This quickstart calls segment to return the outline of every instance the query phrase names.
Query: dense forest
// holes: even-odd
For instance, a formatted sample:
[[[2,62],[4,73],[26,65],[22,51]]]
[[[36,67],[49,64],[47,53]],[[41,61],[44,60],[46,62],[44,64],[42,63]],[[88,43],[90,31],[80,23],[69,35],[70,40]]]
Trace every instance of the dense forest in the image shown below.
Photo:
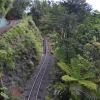
[[[19,19],[25,20],[21,22],[22,26],[20,24],[7,32],[4,36],[0,37],[0,66],[1,70],[4,66],[5,72],[3,71],[5,75],[9,70],[20,67],[20,63],[28,61],[26,65],[26,69],[27,69],[28,65],[33,65],[33,59],[37,59],[39,55],[39,53],[38,49],[40,44],[38,45],[37,40],[39,44],[42,39],[34,40],[39,36],[40,39],[41,37],[42,36],[36,34],[37,35],[28,37],[25,33],[34,32],[38,29],[33,29],[33,31],[32,30],[34,27],[33,22],[25,19],[25,17],[30,16],[32,16],[32,20],[36,23],[35,24],[43,35],[50,37],[52,52],[56,58],[56,63],[51,73],[50,85],[47,92],[45,100],[99,100],[100,98],[100,43],[100,12],[96,10],[93,10],[91,5],[87,3],[86,4],[86,0],[63,0],[58,2],[42,0],[43,1],[35,0],[31,1],[31,0],[18,0],[14,0],[13,4],[12,2],[13,7],[8,11],[6,15],[9,16],[13,16]],[[27,60],[25,59],[28,58],[29,54],[28,54],[31,50],[35,51],[34,56],[35,57]],[[0,11],[5,9],[3,8],[6,2],[3,1],[10,1],[8,0],[1,0],[0,3],[1,6]],[[25,7],[30,7],[30,12],[27,13],[27,14],[23,11],[27,8]],[[13,46],[13,41],[17,45]],[[28,24],[28,27],[30,24],[30,27],[26,28]],[[26,24],[27,25],[23,26],[25,22]],[[35,47],[32,47],[34,43]],[[21,28],[19,27],[23,27],[26,29]],[[18,46],[17,43],[21,45]],[[13,66],[8,66],[10,64]],[[29,46],[26,48],[24,47]],[[18,62],[21,61],[22,59],[22,62]]]
[[[57,64],[54,66],[56,66],[53,70],[52,74],[50,87],[48,90],[48,94],[46,98],[46,100],[54,100],[51,98],[55,97],[55,99],[60,100],[99,100],[100,98],[100,84],[99,86],[100,80],[100,51],[100,12],[92,9],[92,6],[87,3],[86,4],[86,0],[64,0],[56,3],[52,1],[52,2],[44,0],[45,1],[41,2],[38,0],[34,0],[33,6],[30,13],[37,26],[43,34],[48,35],[51,39],[52,53],[56,56],[57,60]],[[54,95],[54,91],[58,89],[59,95]]]

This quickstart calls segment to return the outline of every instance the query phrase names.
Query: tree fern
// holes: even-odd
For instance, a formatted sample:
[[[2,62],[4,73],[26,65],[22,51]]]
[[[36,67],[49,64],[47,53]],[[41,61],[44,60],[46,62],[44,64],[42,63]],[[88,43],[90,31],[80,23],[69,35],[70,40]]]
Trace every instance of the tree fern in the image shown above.
[[[98,99],[95,95],[95,97],[90,94],[90,95],[87,93],[83,92],[83,93],[87,99],[92,100],[98,100]]]
[[[63,75],[65,76],[62,76],[62,80],[66,81],[67,82],[73,82],[78,80],[74,78],[67,75]]]
[[[87,72],[83,77],[83,79],[95,79],[96,78],[94,73],[90,72]]]
[[[73,95],[71,97],[75,98],[71,100],[80,100],[79,96],[73,91],[71,91],[71,95]]]
[[[75,78],[80,79],[82,78],[80,71],[81,71],[81,67],[78,60],[76,58],[72,58],[71,61],[71,67],[72,71],[71,75]]]
[[[91,90],[96,90],[97,92],[97,85],[94,83],[90,81],[86,80],[79,80],[78,82],[82,85],[86,87]]]
[[[89,69],[93,68],[94,64],[94,62],[89,62],[86,58],[85,60],[82,56],[78,55],[77,57],[79,61],[80,65],[81,63],[81,68],[87,71],[87,70],[91,70]]]
[[[71,63],[70,67],[64,63],[63,62],[59,62],[58,65],[61,69],[65,71],[67,75],[62,76],[62,77],[61,79],[66,82],[71,83],[69,84],[70,90],[71,92],[74,97],[74,98],[79,98],[75,95],[81,95],[81,93],[84,93],[85,96],[90,100],[95,100],[96,98],[95,96],[97,96],[98,99],[98,97],[96,93],[98,93],[97,86],[94,82],[90,81],[96,79],[97,79],[94,73],[92,73],[92,68],[90,68],[94,65],[92,64],[89,65],[88,61],[82,58],[83,60],[83,62],[80,62],[80,59],[79,62],[76,58],[72,58],[74,59],[71,59]],[[85,93],[84,90],[85,92],[84,88],[93,92],[92,94],[87,94],[89,93],[85,94]],[[95,94],[94,96],[93,95],[92,97],[93,93]],[[89,70],[88,67],[88,65],[89,66]],[[82,88],[79,87],[81,86]],[[84,67],[85,65],[85,69]],[[75,99],[77,100],[79,99]]]
[[[81,85],[76,82],[73,83],[75,84],[71,83],[70,86],[70,91],[74,91],[75,94],[80,95],[81,95],[82,87]]]
[[[59,62],[57,63],[60,68],[64,71],[67,73],[65,74],[71,75],[71,68],[64,63],[63,62]]]
[[[81,94],[85,96],[85,98],[88,98],[85,100],[98,100],[98,99],[97,95],[93,92],[88,90],[83,90],[79,87],[77,87],[76,83],[74,87],[73,86],[69,89],[73,91],[78,95],[80,94],[81,96]],[[84,93],[84,91],[85,91],[85,92]]]

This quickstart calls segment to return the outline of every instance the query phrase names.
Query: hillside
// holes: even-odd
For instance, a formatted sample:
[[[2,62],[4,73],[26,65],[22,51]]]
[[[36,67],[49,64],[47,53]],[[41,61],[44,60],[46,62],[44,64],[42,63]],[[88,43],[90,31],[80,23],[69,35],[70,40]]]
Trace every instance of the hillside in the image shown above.
[[[2,81],[3,79],[2,85],[3,85],[8,88],[5,93],[9,95],[12,94],[13,90],[13,88],[17,86],[20,92],[22,92],[26,81],[30,76],[32,71],[34,70],[34,66],[38,63],[39,58],[41,54],[41,43],[42,39],[41,35],[39,31],[32,20],[31,21],[31,16],[20,21],[20,23],[15,26],[5,33],[0,37],[0,73],[1,71],[4,75]],[[9,100],[12,100],[10,97]]]
[[[0,38],[0,76],[1,80],[0,93],[2,96],[7,98],[6,93],[10,99],[6,100],[17,100],[14,98],[21,98],[21,100],[27,100],[28,96],[32,100],[37,100],[45,97],[45,100],[100,100],[100,12],[97,10],[93,10],[91,5],[84,0],[60,0],[57,2],[49,0],[31,0],[17,0],[1,0],[0,5],[0,15],[1,20],[4,17],[12,23],[15,19],[21,21],[17,25],[13,27],[8,31],[3,34]],[[35,85],[32,83],[44,79],[40,77],[41,76],[45,77],[44,76],[42,71],[40,76],[39,75],[35,69],[38,69],[38,67],[34,67],[38,64],[41,54],[41,49],[47,51],[43,56],[46,60],[41,60],[44,62],[43,68],[47,63],[46,58],[45,55],[48,56],[46,53],[55,56],[54,60],[50,57],[52,61],[48,61],[51,68],[50,63],[55,62],[53,66],[52,71],[49,70],[50,74],[49,81],[49,85],[50,86],[46,87],[46,82],[37,82],[36,86],[39,87],[34,89]],[[47,38],[48,42],[51,44],[47,46],[47,42],[43,41],[44,45],[42,46],[42,39],[41,35]],[[26,84],[27,79],[30,79],[30,85]],[[29,87],[30,89],[35,91],[35,99],[34,96],[33,91],[29,91]],[[7,86],[7,90],[3,94],[2,92]],[[45,90],[44,96],[43,93],[41,90]],[[46,48],[50,49],[49,53]],[[32,77],[36,75],[36,79]],[[22,96],[18,97],[20,93]],[[32,16],[27,18],[26,16]],[[45,87],[41,85],[43,83]],[[10,3],[9,1],[14,1]],[[39,77],[37,81],[37,76]],[[44,80],[48,77],[46,76]],[[7,2],[10,4],[9,6]],[[45,69],[46,73],[48,73]],[[41,69],[40,68],[39,74]],[[41,47],[47,47],[45,48]],[[42,87],[42,89],[39,88]],[[32,98],[31,96],[32,93]]]

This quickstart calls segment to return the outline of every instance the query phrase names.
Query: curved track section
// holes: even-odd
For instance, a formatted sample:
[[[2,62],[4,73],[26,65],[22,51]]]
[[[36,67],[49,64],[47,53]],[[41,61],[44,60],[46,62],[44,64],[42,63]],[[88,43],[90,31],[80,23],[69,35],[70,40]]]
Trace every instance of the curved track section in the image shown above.
[[[15,25],[19,23],[19,20],[14,20],[10,21],[10,23],[4,27],[0,29],[0,35],[1,35],[5,32],[11,28]]]

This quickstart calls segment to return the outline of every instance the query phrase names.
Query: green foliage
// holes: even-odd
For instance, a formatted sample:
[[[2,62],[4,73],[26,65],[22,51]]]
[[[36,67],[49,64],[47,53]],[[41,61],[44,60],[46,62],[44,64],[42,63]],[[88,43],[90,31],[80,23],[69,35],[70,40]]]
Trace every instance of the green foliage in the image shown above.
[[[20,61],[24,60],[26,63],[32,61],[33,63],[35,59],[37,61],[41,53],[41,42],[42,40],[41,35],[39,31],[36,27],[34,23],[29,16],[29,18],[28,18],[27,18],[23,20],[19,24],[15,26],[0,37],[0,42],[1,40],[0,47],[0,59],[1,57],[0,63],[0,67],[4,69],[4,71],[11,69],[13,69],[17,67],[17,65],[20,65]],[[30,25],[28,22],[29,21],[34,24]],[[27,57],[29,56],[32,55],[30,56],[32,57]],[[4,45],[1,44],[3,43]],[[19,64],[17,64],[18,62]],[[30,53],[31,51],[31,54]]]
[[[70,67],[66,65],[66,64],[62,62],[58,62],[57,65],[58,63],[58,67],[59,65],[61,69],[67,73],[65,74],[71,75],[70,71],[71,73],[71,71]]]
[[[13,1],[14,0],[1,0],[0,3],[0,18],[4,16],[5,16],[5,15],[10,9],[12,5]]]
[[[28,17],[22,20],[16,25],[3,34],[2,35],[0,38],[0,72],[8,75],[9,72],[11,76],[10,79],[11,84],[9,85],[12,85],[12,81],[16,82],[17,85],[23,81],[24,83],[29,77],[33,71],[34,70],[34,66],[37,64],[39,59],[40,59],[42,43],[42,39],[41,34],[38,29],[33,22],[31,17]],[[12,74],[14,72],[12,71],[21,72],[21,76],[24,77],[20,79]],[[7,94],[9,97],[10,98],[7,100],[18,100],[9,95],[11,91],[8,92],[7,93],[8,89],[7,91],[6,90]],[[7,98],[7,96],[2,93],[1,95]],[[1,78],[1,74],[0,76]]]
[[[4,6],[6,2],[6,0],[1,0],[0,3],[0,10],[3,11],[4,11]]]
[[[62,78],[62,80],[69,82],[72,82],[73,80],[73,82],[78,80],[76,79],[75,79],[67,75],[64,75]]]
[[[66,62],[66,58],[65,54],[66,56],[64,47],[61,48],[56,48],[56,51],[55,49],[54,53],[57,58],[58,59],[63,62]]]
[[[12,95],[10,95],[8,99],[9,100],[19,100],[16,98]]]
[[[91,90],[97,90],[97,85],[94,83],[90,81],[86,80],[83,80],[79,81],[79,83],[85,86]]]
[[[53,51],[53,52],[56,57],[60,62],[58,65],[62,69],[60,73],[65,73],[68,75],[63,76],[62,79],[69,82],[67,84],[71,88],[67,88],[71,94],[70,100],[83,100],[85,95],[85,99],[88,100],[90,99],[93,100],[97,99],[96,96],[99,98],[96,93],[95,91],[99,92],[96,90],[99,83],[99,79],[100,73],[99,74],[100,64],[100,54],[100,43],[99,45],[100,39],[100,12],[96,11],[91,11],[92,7],[84,0],[68,0],[57,2],[59,3],[49,2],[45,1],[41,2],[35,0],[36,7],[34,4],[32,14],[34,15],[32,20],[36,20],[36,22],[43,34],[49,34],[48,36],[52,38],[51,42],[52,41],[51,45],[54,50]],[[64,91],[64,92],[68,93],[65,91]],[[62,96],[64,96],[63,93]],[[61,99],[64,100],[64,98]]]
[[[2,92],[0,93],[1,95],[2,96],[7,99],[8,98],[10,98],[4,93]]]
[[[4,92],[0,92],[0,95],[5,98],[8,99],[9,98]],[[1,87],[0,90],[2,91],[8,89],[5,87]]]
[[[1,87],[0,90],[6,90],[8,88],[4,87]]]
[[[7,14],[8,17],[13,16],[17,18],[23,18],[24,12],[25,11],[27,6],[29,5],[31,1],[29,0],[14,0],[13,4],[13,8],[11,8]]]
[[[64,63],[60,62],[58,64],[59,67],[66,72],[67,75],[62,76],[62,80],[71,84],[68,85],[72,88],[70,88],[71,94],[75,99],[76,97],[76,100],[80,97],[77,95],[82,95],[79,93],[83,93],[84,94],[85,89],[81,89],[83,88],[87,88],[90,92],[91,91],[95,93],[95,96],[93,97],[97,96],[95,91],[99,91],[97,89],[97,84],[96,84],[90,79],[95,79],[96,77],[94,73],[90,71],[91,70],[87,68],[86,70],[85,66],[86,68],[85,63],[83,58],[80,57],[81,61],[82,61],[82,58],[83,60],[83,62],[81,62],[75,58],[71,59],[71,62],[70,67]],[[73,87],[72,85],[73,83]]]

